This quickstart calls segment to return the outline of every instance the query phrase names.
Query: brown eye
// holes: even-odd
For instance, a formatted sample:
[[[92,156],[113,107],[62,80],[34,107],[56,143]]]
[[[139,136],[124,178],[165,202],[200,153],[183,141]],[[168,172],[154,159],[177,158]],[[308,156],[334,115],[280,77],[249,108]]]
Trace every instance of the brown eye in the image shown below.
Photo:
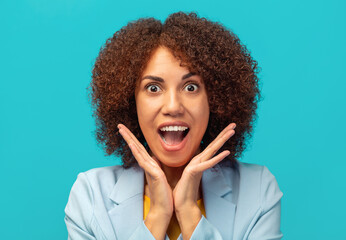
[[[155,85],[150,85],[146,87],[147,91],[154,93],[161,91],[161,88],[159,86]]]
[[[194,84],[190,84],[186,85],[184,89],[189,92],[193,92],[198,90],[198,85]]]

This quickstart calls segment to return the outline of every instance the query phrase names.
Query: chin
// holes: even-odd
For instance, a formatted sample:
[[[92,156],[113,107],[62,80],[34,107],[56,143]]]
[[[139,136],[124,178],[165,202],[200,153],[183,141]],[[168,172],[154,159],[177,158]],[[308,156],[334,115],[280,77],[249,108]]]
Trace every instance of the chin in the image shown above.
[[[182,163],[180,162],[179,164],[178,162],[168,163],[160,162],[163,164],[168,167],[176,168],[184,166],[189,162],[187,161]]]
[[[174,157],[167,159],[167,157],[163,157],[162,159],[158,158],[161,164],[167,167],[177,168],[180,167],[184,166],[189,163],[189,162],[192,158],[193,157],[189,158],[185,159],[185,158]]]

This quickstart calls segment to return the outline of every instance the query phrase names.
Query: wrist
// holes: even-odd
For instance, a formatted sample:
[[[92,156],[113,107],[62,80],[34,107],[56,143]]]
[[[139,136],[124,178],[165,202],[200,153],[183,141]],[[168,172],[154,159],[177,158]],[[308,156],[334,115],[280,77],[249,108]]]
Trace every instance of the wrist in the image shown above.
[[[166,234],[167,229],[171,218],[172,214],[167,214],[166,212],[158,211],[157,211],[150,209],[144,221],[144,223],[150,232],[151,232],[155,239],[164,239]]]
[[[151,221],[160,222],[160,225],[167,224],[167,227],[173,214],[173,212],[168,212],[165,210],[164,209],[160,210],[156,208],[151,208],[148,213],[145,220],[149,219]]]
[[[175,213],[182,233],[183,239],[190,239],[191,236],[194,230],[202,217],[202,214],[197,204],[196,202],[196,204],[188,206],[188,205],[185,206],[175,210]]]
[[[175,214],[179,214],[182,215],[188,212],[192,212],[192,213],[200,211],[199,207],[198,206],[197,201],[190,200],[186,200],[182,203],[184,204],[178,204],[180,205],[175,204],[174,207]]]
[[[195,204],[185,204],[185,205],[178,208],[175,208],[175,213],[177,217],[177,218],[181,218],[181,220],[185,220],[186,219],[199,217],[201,216],[201,212],[197,204],[198,203],[193,203]]]

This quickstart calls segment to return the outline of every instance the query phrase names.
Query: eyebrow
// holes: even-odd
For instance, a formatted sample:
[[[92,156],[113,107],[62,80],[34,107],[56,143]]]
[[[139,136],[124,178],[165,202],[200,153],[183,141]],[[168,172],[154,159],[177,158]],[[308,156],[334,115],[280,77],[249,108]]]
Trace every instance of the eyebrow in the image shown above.
[[[149,75],[145,76],[140,80],[149,79],[154,81],[163,82],[165,81],[160,77]],[[182,80],[188,79],[190,77],[196,75],[196,73],[195,73],[189,72],[191,73],[188,73],[184,75],[183,74]]]

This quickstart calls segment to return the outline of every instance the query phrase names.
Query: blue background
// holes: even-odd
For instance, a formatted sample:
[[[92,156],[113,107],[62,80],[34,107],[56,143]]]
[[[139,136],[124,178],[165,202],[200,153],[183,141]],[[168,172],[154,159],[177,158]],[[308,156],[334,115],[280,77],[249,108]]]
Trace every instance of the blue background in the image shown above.
[[[298,0],[282,1],[176,1],[169,3],[161,1],[132,1],[60,0],[0,0],[0,69],[0,160],[1,208],[0,221],[1,239],[66,239],[67,235],[64,222],[64,210],[71,187],[78,173],[93,168],[120,163],[116,158],[106,157],[97,145],[93,135],[94,125],[86,89],[90,81],[92,66],[100,48],[107,38],[129,21],[140,17],[153,16],[162,20],[170,13],[177,11],[197,11],[199,15],[222,23],[234,31],[247,46],[262,68],[261,74],[263,99],[259,106],[258,119],[253,138],[241,161],[266,165],[276,177],[284,194],[282,202],[282,230],[286,239],[339,239],[344,238],[346,206],[346,179],[345,175],[346,163],[346,79],[345,74],[346,60],[346,1],[302,1]]]

